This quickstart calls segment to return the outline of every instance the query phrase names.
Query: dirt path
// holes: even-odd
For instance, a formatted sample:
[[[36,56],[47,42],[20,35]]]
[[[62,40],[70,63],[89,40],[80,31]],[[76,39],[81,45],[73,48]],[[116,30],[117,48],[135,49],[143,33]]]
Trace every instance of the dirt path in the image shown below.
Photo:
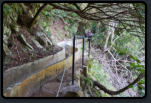
[[[34,92],[32,96],[30,97],[56,97],[58,91],[62,76],[62,73],[61,75],[54,79],[50,81],[49,81],[41,86],[41,87],[38,91]],[[66,70],[63,81],[61,87],[60,92],[58,97],[60,97],[64,96],[65,92],[66,92],[70,89],[71,90],[70,86],[68,85],[71,83],[72,79],[72,67],[71,67],[67,70]],[[81,57],[75,64],[74,74],[79,68],[83,67],[82,66],[82,59]],[[76,91],[77,90],[77,86],[75,85],[76,86],[72,87],[72,91]],[[85,54],[84,63],[85,64],[88,59],[88,58]],[[69,88],[67,89],[65,90],[67,91],[63,91],[64,93],[61,92],[63,88]],[[82,55],[80,56],[82,57]]]

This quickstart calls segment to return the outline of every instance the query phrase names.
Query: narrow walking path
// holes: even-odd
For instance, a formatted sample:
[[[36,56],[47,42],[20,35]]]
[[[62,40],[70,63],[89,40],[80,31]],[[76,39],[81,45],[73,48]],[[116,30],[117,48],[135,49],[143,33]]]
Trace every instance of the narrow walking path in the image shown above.
[[[56,97],[58,91],[62,76],[62,73],[61,75],[54,79],[50,81],[49,81],[41,86],[41,87],[38,91],[34,92],[32,96],[30,97]],[[66,90],[69,90],[72,79],[72,67],[70,67],[65,73],[63,81],[61,87],[60,92],[58,97],[60,97],[64,96],[65,93],[69,91]],[[74,72],[75,72],[80,68],[82,67],[82,59],[81,57],[75,64]],[[72,87],[72,91],[76,91],[77,88],[76,83],[74,87]],[[84,63],[85,64],[88,59],[88,58],[85,54]],[[69,88],[64,91],[61,90],[64,88]],[[80,56],[82,57],[82,55]]]
[[[49,81],[48,82],[43,84],[39,90],[33,93],[31,97],[56,97],[58,91],[62,76],[62,73],[61,75],[54,79]],[[72,67],[69,68],[69,69],[65,71],[65,73],[62,84],[60,90],[58,97],[64,97],[65,94],[69,91],[79,91],[80,89],[76,81],[73,86],[72,84],[71,86],[72,80]],[[82,68],[82,53],[81,51],[80,58],[76,63],[75,61],[74,68],[74,73],[80,68]],[[86,52],[84,55],[85,55],[84,58],[84,63],[85,65],[88,59],[88,56]],[[78,44],[78,45],[75,46],[80,49],[80,48],[82,44]],[[71,42],[69,41],[67,41],[66,44],[71,45]]]

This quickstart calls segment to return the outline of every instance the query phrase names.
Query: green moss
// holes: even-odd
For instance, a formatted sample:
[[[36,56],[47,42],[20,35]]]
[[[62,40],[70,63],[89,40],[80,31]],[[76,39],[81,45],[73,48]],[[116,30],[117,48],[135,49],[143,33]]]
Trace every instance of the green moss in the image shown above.
[[[29,56],[32,57],[33,57],[33,53]]]

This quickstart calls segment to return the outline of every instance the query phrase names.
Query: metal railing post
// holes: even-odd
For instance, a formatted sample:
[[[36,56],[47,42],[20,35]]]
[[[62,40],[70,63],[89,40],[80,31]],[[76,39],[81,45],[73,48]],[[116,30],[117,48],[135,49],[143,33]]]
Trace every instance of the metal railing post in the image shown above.
[[[90,55],[90,38],[88,39],[89,43],[89,51],[88,58]]]
[[[74,34],[73,41],[73,52],[72,65],[72,86],[74,83],[74,64],[75,52],[75,36]]]
[[[82,57],[82,68],[84,64],[84,35],[83,38],[83,44]]]

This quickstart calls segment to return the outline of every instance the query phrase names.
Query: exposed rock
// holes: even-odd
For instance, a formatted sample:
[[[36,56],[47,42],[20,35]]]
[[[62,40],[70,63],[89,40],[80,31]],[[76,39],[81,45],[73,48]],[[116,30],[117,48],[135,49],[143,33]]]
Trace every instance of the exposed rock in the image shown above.
[[[3,42],[7,44],[8,44],[8,38],[10,37],[11,33],[11,29],[4,25],[3,26]]]
[[[21,35],[23,34],[19,35],[19,37],[22,43],[29,48],[29,49],[34,50],[32,46],[28,44],[28,43],[23,35]]]
[[[8,44],[8,37],[5,35],[3,35],[3,42],[7,44]]]
[[[44,34],[40,32],[37,32],[37,36],[43,36]]]
[[[4,43],[3,44],[3,50],[6,56],[8,56],[12,55],[12,53],[9,49],[7,45]]]
[[[3,26],[3,34],[9,36],[11,35],[11,29],[4,25]]]
[[[74,80],[74,85],[70,85],[72,84],[72,80],[69,84],[70,86],[65,87],[60,91],[62,96],[63,96],[69,91],[73,92],[77,92],[80,91],[80,88],[77,82],[75,81]]]

